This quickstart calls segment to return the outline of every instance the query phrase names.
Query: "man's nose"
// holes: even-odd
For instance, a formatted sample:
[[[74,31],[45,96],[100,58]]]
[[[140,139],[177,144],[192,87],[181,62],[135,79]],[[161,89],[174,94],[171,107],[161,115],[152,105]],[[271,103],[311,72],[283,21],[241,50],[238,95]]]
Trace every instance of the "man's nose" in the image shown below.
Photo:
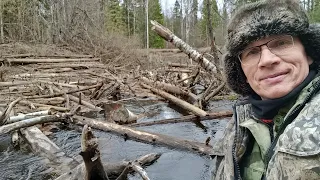
[[[261,67],[268,67],[275,64],[276,62],[277,64],[280,60],[280,58],[278,56],[271,52],[269,48],[265,45],[263,46],[261,46],[261,50],[260,59],[258,66]]]

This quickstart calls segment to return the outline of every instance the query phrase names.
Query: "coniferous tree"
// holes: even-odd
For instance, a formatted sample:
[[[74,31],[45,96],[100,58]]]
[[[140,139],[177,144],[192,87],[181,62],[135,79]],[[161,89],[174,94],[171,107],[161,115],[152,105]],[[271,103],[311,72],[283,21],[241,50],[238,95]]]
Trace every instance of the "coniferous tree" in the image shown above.
[[[161,8],[159,0],[149,0],[149,10],[148,8],[149,14],[149,18],[150,20],[154,20],[162,24],[164,23],[164,17],[161,11]],[[165,45],[165,43],[163,39],[155,33],[149,31],[149,46],[153,48],[163,48]],[[148,25],[150,25],[149,28],[151,27],[151,24]]]
[[[181,35],[181,25],[182,27],[181,20],[181,6],[178,0],[176,0],[173,8],[172,16],[173,26],[172,30],[174,34],[181,38],[182,38]]]
[[[124,19],[123,15],[122,8],[120,5],[120,4],[119,0],[109,0],[107,5],[106,20],[106,26],[107,32],[117,32],[121,33],[125,32],[125,28]]]

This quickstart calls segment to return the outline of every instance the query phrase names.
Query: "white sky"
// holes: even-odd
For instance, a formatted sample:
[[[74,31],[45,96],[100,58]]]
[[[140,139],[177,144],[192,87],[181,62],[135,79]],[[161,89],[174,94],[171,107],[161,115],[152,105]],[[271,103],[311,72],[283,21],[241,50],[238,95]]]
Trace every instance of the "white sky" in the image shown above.
[[[161,0],[162,11],[166,14],[167,14],[171,11],[169,10],[172,9],[176,0]],[[222,7],[222,3],[223,1],[221,0],[217,0],[218,6],[220,10],[221,5]],[[201,5],[203,0],[198,0],[200,6],[200,3]]]

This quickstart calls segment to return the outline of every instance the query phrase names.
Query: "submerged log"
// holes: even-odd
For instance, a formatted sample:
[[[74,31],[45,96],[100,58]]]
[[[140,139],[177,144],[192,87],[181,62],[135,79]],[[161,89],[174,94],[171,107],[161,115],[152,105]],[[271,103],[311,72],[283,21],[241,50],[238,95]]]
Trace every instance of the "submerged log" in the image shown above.
[[[54,166],[55,169],[61,172],[65,172],[74,168],[80,163],[71,158],[66,156],[66,154],[54,143],[45,135],[42,133],[40,129],[34,126],[31,127],[26,128],[20,130],[21,133],[30,145],[32,149],[33,152],[44,157],[45,157],[50,160],[50,164]]]
[[[153,144],[160,144],[175,148],[181,149],[188,150],[192,152],[200,153],[206,155],[216,154],[215,153],[212,148],[213,147],[208,146],[203,143],[187,140],[182,139],[166,135],[137,130],[133,128],[123,126],[112,123],[104,122],[93,119],[75,115],[72,120],[75,124],[84,126],[86,124],[93,128],[121,135],[125,138],[132,138],[141,141]]]
[[[131,162],[127,161],[119,161],[121,162],[113,163],[103,163],[104,168],[107,173],[109,178],[115,178],[119,176],[124,170],[128,165]],[[84,163],[82,163],[72,170],[63,174],[56,179],[54,180],[84,180],[85,167]],[[140,162],[138,163],[143,166],[152,164],[153,163],[161,156],[161,154],[153,153],[152,154],[148,154],[144,156],[139,157],[138,159],[132,161]]]

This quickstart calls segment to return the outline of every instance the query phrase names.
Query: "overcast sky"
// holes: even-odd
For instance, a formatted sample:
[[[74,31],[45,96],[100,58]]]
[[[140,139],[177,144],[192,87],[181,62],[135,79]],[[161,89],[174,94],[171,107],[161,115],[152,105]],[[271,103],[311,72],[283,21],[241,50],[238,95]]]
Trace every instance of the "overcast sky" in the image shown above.
[[[161,1],[162,11],[166,14],[168,14],[173,7],[176,0],[159,0]],[[222,4],[222,0],[217,0],[219,9],[220,9],[220,8]],[[201,4],[203,0],[198,0],[199,4]]]

